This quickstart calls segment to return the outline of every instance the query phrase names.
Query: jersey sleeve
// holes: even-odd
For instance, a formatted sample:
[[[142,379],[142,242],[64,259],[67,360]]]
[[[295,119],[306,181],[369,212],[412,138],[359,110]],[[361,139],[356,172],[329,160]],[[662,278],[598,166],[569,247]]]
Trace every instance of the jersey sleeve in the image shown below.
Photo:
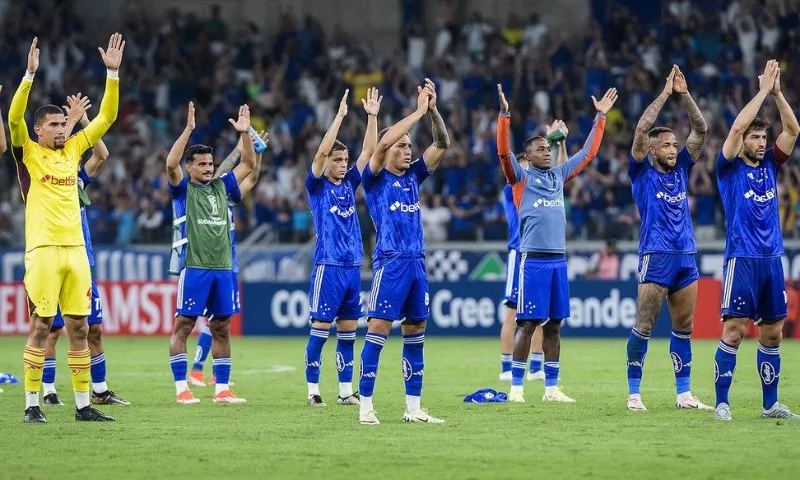
[[[736,159],[730,159],[725,158],[724,154],[721,150],[718,156],[716,167],[717,178],[721,179],[726,177],[732,170],[735,164]]]
[[[594,120],[592,129],[589,134],[584,144],[583,148],[570,158],[564,163],[554,168],[553,171],[562,178],[564,182],[568,181],[578,175],[597,155],[603,137],[606,120],[606,115],[601,113],[597,113]]]
[[[416,161],[412,162],[410,167],[410,171],[414,176],[416,180],[418,185],[422,184],[431,174],[426,165],[423,157],[421,155]]]
[[[645,157],[642,161],[637,161],[633,156],[632,151],[629,155],[629,162],[628,175],[631,181],[633,181],[639,177],[645,170],[649,161],[649,157]]]
[[[313,194],[315,191],[321,187],[324,181],[324,175],[321,175],[318,179],[311,170],[309,170],[306,180],[306,187],[309,193],[309,194]]]
[[[186,197],[188,186],[188,179],[185,175],[184,178],[176,185],[174,185],[168,181],[168,187],[173,199],[178,199]]]
[[[361,174],[355,166],[348,171],[345,177],[345,180],[350,183],[354,191],[358,186],[361,182],[362,178]]]
[[[765,152],[764,161],[772,163],[777,167],[782,165],[789,159],[789,155],[780,150],[777,145],[773,145],[772,147]]]
[[[377,186],[386,174],[386,169],[384,168],[380,170],[377,174],[372,173],[368,163],[364,169],[362,175],[362,183],[365,191],[371,190]]]
[[[118,114],[119,104],[119,79],[107,78],[105,90],[98,114],[88,125],[79,132],[68,139],[66,143],[71,145],[79,156],[94,146],[110,128],[116,119]]]
[[[235,175],[229,172],[220,176],[218,179],[223,182],[229,200],[235,203],[239,203],[242,201],[241,192],[237,181]]]
[[[95,177],[93,177],[89,176],[84,167],[82,165],[79,170],[78,175],[84,186],[86,186],[92,183],[95,179]]]
[[[689,153],[687,148],[685,147],[678,153],[677,160],[677,165],[686,169],[687,171],[692,169],[696,161],[693,156]]]
[[[497,134],[496,138],[498,158],[500,159],[501,169],[506,179],[507,183],[513,185],[521,181],[524,176],[524,172],[522,168],[519,164],[515,156],[510,149],[510,115],[506,113],[502,113],[498,116],[497,125]]]

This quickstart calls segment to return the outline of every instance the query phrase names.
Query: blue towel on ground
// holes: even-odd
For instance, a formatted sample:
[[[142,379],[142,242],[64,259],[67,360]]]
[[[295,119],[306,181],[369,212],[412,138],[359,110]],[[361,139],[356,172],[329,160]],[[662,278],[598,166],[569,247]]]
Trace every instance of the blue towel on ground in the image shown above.
[[[507,401],[507,394],[503,392],[498,392],[492,389],[483,389],[467,395],[463,398],[465,403],[503,403]]]

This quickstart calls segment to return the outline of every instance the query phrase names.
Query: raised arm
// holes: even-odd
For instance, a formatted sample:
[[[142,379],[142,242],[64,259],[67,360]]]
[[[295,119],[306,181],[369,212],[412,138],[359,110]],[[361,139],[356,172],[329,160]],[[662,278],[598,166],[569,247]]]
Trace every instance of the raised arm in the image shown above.
[[[564,121],[556,119],[552,124],[547,127],[545,139],[548,141],[551,149],[551,166],[557,166],[564,163],[568,158],[566,150],[566,138],[568,134],[568,129]]]
[[[584,144],[583,148],[563,164],[555,168],[560,171],[565,183],[580,174],[585,167],[595,158],[598,152],[602,141],[606,119],[606,114],[614,104],[618,98],[616,88],[610,88],[605,94],[599,102],[593,95],[592,100],[597,112],[592,129]]]
[[[240,192],[242,197],[248,194],[254,187],[257,183],[260,175],[263,153],[256,154],[256,161],[254,170],[240,183]],[[263,131],[258,134],[267,145],[269,143],[268,134]]]
[[[188,106],[187,121],[185,129],[173,145],[168,154],[166,160],[166,171],[169,183],[173,185],[178,185],[183,179],[184,174],[181,165],[181,160],[186,148],[191,135],[195,127],[195,108],[193,102],[190,102]]]
[[[239,159],[241,155],[242,145],[242,138],[240,137],[236,147],[234,149],[219,165],[214,173],[213,178],[217,178],[222,175],[231,171],[234,167]],[[241,191],[241,185],[240,188]]]
[[[673,90],[680,96],[681,102],[686,109],[689,117],[691,127],[691,131],[686,141],[686,146],[687,150],[692,157],[696,159],[700,154],[705,140],[708,128],[701,111],[689,92],[685,77],[678,68],[674,78],[674,83]]]
[[[110,38],[107,50],[97,47],[107,68],[107,75],[105,91],[101,103],[99,113],[83,130],[88,144],[87,148],[95,145],[110,128],[117,117],[119,108],[119,68],[121,64],[125,43],[121,34],[115,33]]]
[[[361,152],[356,162],[357,172],[361,173],[376,149],[378,140],[378,134],[377,117],[383,97],[379,93],[377,88],[369,88],[367,94],[367,98],[362,100],[363,107],[367,114],[367,124]]]
[[[5,129],[2,116],[2,110],[0,110],[0,157],[6,152],[8,147],[5,133]],[[2,92],[2,85],[0,85],[0,92]]]
[[[428,106],[428,114],[431,120],[431,127],[433,139],[432,143],[425,151],[423,155],[427,168],[431,173],[437,168],[447,149],[450,145],[450,141],[443,118],[438,110],[436,105],[437,97],[435,89],[435,85],[431,80],[426,78],[426,87],[430,92],[430,98]]]
[[[497,136],[496,140],[498,153],[501,165],[501,169],[505,177],[508,184],[514,185],[521,181],[523,177],[523,170],[516,158],[510,149],[510,120],[509,105],[502,90],[501,84],[497,84],[498,93],[500,104],[500,111],[497,122]]]
[[[326,166],[327,159],[336,140],[342,122],[348,112],[347,102],[349,90],[347,88],[340,102],[337,114],[322,140],[315,155],[311,168],[312,173],[316,178],[320,178],[323,174]]]
[[[8,114],[8,122],[12,147],[22,148],[29,139],[27,126],[24,117],[29,95],[34,77],[39,65],[39,59],[38,38],[34,37],[28,55],[26,73],[12,99]],[[21,155],[16,161],[22,161]]]
[[[771,92],[780,114],[782,127],[782,131],[776,139],[775,144],[779,150],[787,156],[790,156],[800,132],[800,125],[794,112],[782,93],[780,83],[780,70],[778,67],[778,72],[776,76],[774,86]]]
[[[660,94],[647,108],[639,120],[635,132],[631,152],[632,156],[636,161],[641,162],[646,158],[648,150],[648,133],[656,121],[661,110],[669,97],[673,93],[674,83],[674,79],[678,69],[674,65],[671,71],[667,78],[665,86],[663,90]]]
[[[90,123],[88,118],[87,111],[91,106],[89,98],[78,95],[69,96],[67,99],[68,106],[64,107],[67,111],[67,134],[70,135],[74,126],[74,119],[78,117],[78,121],[85,129]],[[109,151],[101,138],[92,146],[92,155],[83,166],[88,176],[93,178],[97,176],[100,170],[109,156]]]
[[[242,105],[239,109],[239,115],[237,120],[229,119],[229,121],[240,134],[241,138],[242,148],[241,160],[240,164],[233,169],[233,173],[239,186],[252,173],[255,168],[256,162],[256,155],[253,143],[249,133],[250,125],[250,111],[248,105]]]
[[[762,75],[758,77],[759,79],[759,91],[755,96],[742,110],[736,118],[724,143],[722,148],[722,152],[725,159],[732,160],[739,154],[743,144],[743,135],[756,116],[762,104],[773,88],[778,71],[778,63],[774,60],[769,60]]]
[[[418,87],[417,109],[413,113],[402,119],[387,130],[379,141],[374,152],[369,161],[368,166],[372,174],[378,174],[385,166],[387,155],[390,148],[401,138],[408,133],[412,126],[424,116],[428,109],[430,93],[427,86],[424,88]]]

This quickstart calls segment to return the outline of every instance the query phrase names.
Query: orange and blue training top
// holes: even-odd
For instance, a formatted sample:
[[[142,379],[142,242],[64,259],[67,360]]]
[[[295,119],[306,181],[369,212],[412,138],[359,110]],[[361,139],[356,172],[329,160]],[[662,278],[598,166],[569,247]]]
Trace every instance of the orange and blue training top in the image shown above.
[[[563,187],[565,182],[577,176],[597,154],[602,140],[606,118],[604,114],[598,113],[594,120],[592,129],[582,149],[564,163],[553,168],[543,169],[532,167],[526,170],[521,167],[510,149],[509,135],[510,127],[510,115],[501,113],[498,119],[497,139],[498,151],[502,170],[508,183],[512,186],[514,200],[519,216],[520,252],[566,253],[566,220]]]

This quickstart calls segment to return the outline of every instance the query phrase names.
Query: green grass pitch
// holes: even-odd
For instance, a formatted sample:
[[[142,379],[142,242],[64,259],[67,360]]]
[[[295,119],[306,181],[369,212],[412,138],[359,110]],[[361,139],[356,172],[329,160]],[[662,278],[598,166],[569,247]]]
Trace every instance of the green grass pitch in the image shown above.
[[[107,338],[108,380],[112,389],[133,403],[131,407],[105,407],[118,421],[110,424],[78,424],[73,417],[74,404],[66,361],[66,338],[60,343],[57,386],[67,407],[45,409],[48,424],[24,425],[22,386],[5,385],[0,398],[0,479],[131,478],[321,478],[441,479],[523,478],[564,479],[630,478],[729,479],[738,478],[799,478],[800,422],[759,419],[761,391],[755,364],[755,343],[750,339],[742,346],[731,396],[734,422],[714,423],[712,412],[676,411],[673,373],[666,340],[651,341],[642,393],[649,412],[626,412],[625,340],[562,340],[561,382],[566,393],[579,401],[575,404],[543,404],[543,383],[526,383],[526,404],[463,404],[463,395],[487,386],[507,391],[508,385],[498,381],[499,360],[498,341],[489,339],[428,338],[422,406],[448,422],[443,425],[403,424],[404,394],[400,365],[401,340],[395,334],[383,351],[374,400],[381,426],[359,426],[356,407],[336,406],[335,338],[329,340],[324,351],[322,389],[328,408],[306,407],[303,365],[304,338],[234,338],[232,379],[237,393],[248,399],[247,405],[216,405],[211,402],[212,387],[193,389],[201,401],[200,405],[177,406],[169,367],[167,338]],[[695,341],[693,390],[705,403],[713,403],[713,358],[716,341]],[[784,343],[781,400],[800,411],[800,343]],[[21,375],[23,338],[0,338],[0,369]],[[355,344],[358,357],[364,337]]]

